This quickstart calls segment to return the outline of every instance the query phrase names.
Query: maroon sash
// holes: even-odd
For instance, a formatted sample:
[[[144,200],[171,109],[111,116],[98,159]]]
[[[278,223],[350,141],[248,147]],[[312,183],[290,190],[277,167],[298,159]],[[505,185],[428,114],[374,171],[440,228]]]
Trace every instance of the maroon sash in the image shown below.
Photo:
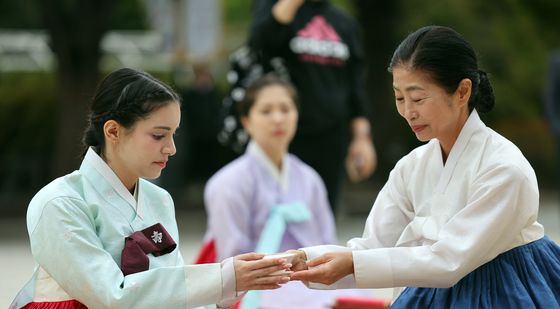
[[[176,244],[172,238],[161,224],[157,223],[140,231],[135,232],[129,236],[125,238],[125,245],[122,251],[121,262],[121,270],[125,276],[131,274],[147,270],[149,269],[149,259],[147,254],[152,254],[155,256],[160,256],[171,252],[176,248]]]

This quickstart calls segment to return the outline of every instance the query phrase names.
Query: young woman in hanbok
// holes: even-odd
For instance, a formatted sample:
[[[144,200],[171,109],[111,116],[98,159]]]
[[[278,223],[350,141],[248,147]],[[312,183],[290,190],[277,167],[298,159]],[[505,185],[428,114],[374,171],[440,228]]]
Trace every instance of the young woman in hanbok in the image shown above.
[[[298,116],[297,97],[295,89],[290,83],[272,75],[267,75],[249,85],[239,108],[240,119],[251,140],[244,154],[224,167],[211,177],[205,188],[205,205],[208,215],[207,246],[213,246],[211,258],[220,261],[228,256],[254,251],[268,254],[295,248],[336,242],[335,226],[325,187],[319,175],[309,166],[287,151],[296,130]],[[252,292],[244,297],[240,308],[294,308],[323,309],[333,304],[337,296],[344,295],[372,296],[371,291],[320,291],[305,289],[301,282],[290,282],[278,290]]]
[[[511,142],[485,125],[478,114],[488,112],[494,107],[493,90],[486,73],[478,68],[476,52],[461,35],[448,27],[428,26],[413,32],[396,49],[390,64],[397,110],[419,140],[427,143],[415,149],[398,162],[378,196],[367,219],[363,236],[349,241],[347,246],[318,246],[298,249],[292,279],[308,281],[325,288],[357,287],[370,288],[404,287],[390,308],[560,308],[560,247],[546,236],[542,225],[537,222],[539,203],[539,190],[535,173],[519,149]]]
[[[174,136],[180,121],[180,99],[172,89],[146,73],[128,69],[120,69],[108,75],[100,84],[93,98],[86,131],[84,135],[85,156],[79,170],[55,180],[39,191],[29,204],[27,222],[32,254],[37,264],[32,278],[17,296],[9,308],[184,308],[207,304],[229,305],[235,302],[239,291],[276,288],[288,280],[288,276],[268,276],[273,272],[290,267],[283,259],[262,259],[263,255],[251,253],[226,259],[219,263],[203,265],[185,265],[177,245],[179,241],[173,201],[167,192],[146,180],[159,177],[167,162],[175,153]]]

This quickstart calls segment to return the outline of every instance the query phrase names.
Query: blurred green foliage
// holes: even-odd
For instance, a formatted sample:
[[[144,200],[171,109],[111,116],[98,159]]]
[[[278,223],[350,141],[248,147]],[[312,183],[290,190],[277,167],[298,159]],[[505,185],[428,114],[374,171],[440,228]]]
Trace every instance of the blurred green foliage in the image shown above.
[[[432,1],[410,0],[404,1],[397,1],[398,7],[395,29],[387,30],[387,35],[395,35],[395,41],[399,41],[418,27],[431,24],[448,25],[462,33],[478,52],[482,68],[489,72],[496,93],[497,103],[495,111],[483,117],[490,126],[516,143],[532,163],[542,184],[552,184],[555,178],[556,163],[554,142],[550,134],[543,110],[542,94],[549,52],[552,48],[560,48],[560,25],[557,15],[560,10],[560,0],[498,0],[490,1],[446,0]],[[53,140],[53,131],[56,119],[51,116],[56,105],[54,73],[37,72],[33,73],[0,73],[0,163],[0,179],[4,177],[9,165],[14,165],[14,160],[23,161],[34,155],[41,162],[47,162]],[[233,41],[226,48],[223,61],[227,61],[227,54],[245,41],[250,22],[252,0],[223,0],[224,39]],[[15,28],[32,29],[41,27],[40,13],[37,9],[37,0],[27,1],[14,1],[0,0],[0,28]],[[117,1],[112,21],[112,29],[145,29],[147,25],[143,2],[133,0]],[[331,0],[351,15],[356,12],[355,2],[348,0]],[[402,139],[398,152],[406,152],[418,142]],[[392,104],[391,89],[387,89],[389,99],[380,104]],[[171,80],[169,73],[161,73],[159,77],[165,80]],[[388,74],[384,71],[368,73],[377,75]],[[216,76],[217,80],[222,80],[224,76]]]

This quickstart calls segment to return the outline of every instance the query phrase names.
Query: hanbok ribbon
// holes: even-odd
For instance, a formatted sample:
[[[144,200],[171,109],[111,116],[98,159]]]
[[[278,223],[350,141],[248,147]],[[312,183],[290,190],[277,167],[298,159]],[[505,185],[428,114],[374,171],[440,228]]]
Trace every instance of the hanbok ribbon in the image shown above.
[[[121,270],[125,276],[131,274],[147,270],[149,269],[149,259],[147,254],[152,254],[155,256],[159,256],[170,253],[176,248],[176,244],[166,230],[159,222],[153,225],[140,231],[135,232],[129,236],[125,238],[125,245],[122,251],[121,260]]]
[[[272,207],[271,211],[260,237],[255,251],[259,253],[271,254],[278,252],[286,229],[287,223],[296,223],[308,221],[311,219],[311,214],[307,207],[301,202],[294,203],[278,204]],[[259,303],[260,295],[259,291],[250,291],[242,298],[241,309],[254,309],[259,307]]]

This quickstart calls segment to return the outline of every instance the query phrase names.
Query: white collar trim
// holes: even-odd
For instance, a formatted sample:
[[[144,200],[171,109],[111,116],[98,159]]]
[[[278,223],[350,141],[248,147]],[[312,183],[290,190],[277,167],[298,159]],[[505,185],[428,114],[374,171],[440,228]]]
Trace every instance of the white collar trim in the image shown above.
[[[289,156],[285,154],[282,159],[282,168],[281,170],[275,165],[264,151],[258,144],[251,140],[247,148],[247,153],[248,153],[254,156],[260,161],[262,162],[266,169],[278,183],[284,192],[288,189],[288,183],[289,167],[287,158]]]
[[[90,147],[87,152],[83,160],[86,161],[94,167],[105,179],[113,188],[136,212],[141,219],[143,215],[143,210],[140,203],[137,202],[139,197],[139,181],[136,182],[134,194],[131,194],[118,177],[106,162]]]

